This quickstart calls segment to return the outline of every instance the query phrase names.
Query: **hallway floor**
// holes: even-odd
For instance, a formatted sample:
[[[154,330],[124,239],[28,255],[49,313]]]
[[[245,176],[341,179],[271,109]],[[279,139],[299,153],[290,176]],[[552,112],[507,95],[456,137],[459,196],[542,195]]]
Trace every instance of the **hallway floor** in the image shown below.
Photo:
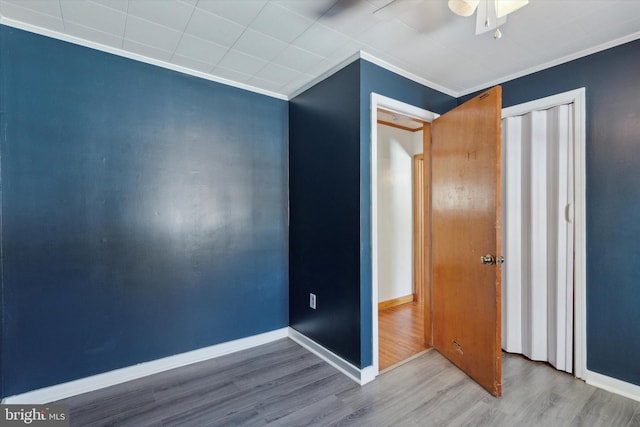
[[[424,342],[424,334],[423,305],[416,302],[412,302],[380,310],[378,319],[379,329],[379,368],[380,372],[426,350]]]

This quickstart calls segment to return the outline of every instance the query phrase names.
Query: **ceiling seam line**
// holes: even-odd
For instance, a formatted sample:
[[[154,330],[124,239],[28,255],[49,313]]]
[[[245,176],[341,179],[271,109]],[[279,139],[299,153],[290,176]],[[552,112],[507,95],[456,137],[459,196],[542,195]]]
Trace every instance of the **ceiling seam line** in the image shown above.
[[[236,39],[231,46],[228,47],[224,55],[219,59],[217,63],[213,65],[213,67],[210,72],[211,74],[213,71],[227,55],[233,48],[238,42],[240,39],[247,31],[260,14],[266,7],[269,2],[265,2],[265,3],[262,7],[245,27],[241,33]],[[251,78],[253,78],[267,66],[269,62],[261,67],[259,70],[252,74],[251,73]],[[258,59],[262,59],[246,53],[242,52],[241,53]]]
[[[193,7],[190,14],[189,18],[185,24],[184,28],[181,33],[180,37],[169,59],[170,63],[175,58],[176,52],[179,47],[187,29],[191,21],[197,7],[197,2]]]
[[[65,19],[64,18],[63,10],[62,9],[61,0],[58,0],[58,5],[62,22],[63,26],[63,29],[65,33],[67,32]]]
[[[130,5],[129,0],[127,0],[127,8],[125,14],[125,23],[123,31],[121,45],[121,49],[125,50],[124,49],[124,43],[126,35],[128,22],[129,10]]]

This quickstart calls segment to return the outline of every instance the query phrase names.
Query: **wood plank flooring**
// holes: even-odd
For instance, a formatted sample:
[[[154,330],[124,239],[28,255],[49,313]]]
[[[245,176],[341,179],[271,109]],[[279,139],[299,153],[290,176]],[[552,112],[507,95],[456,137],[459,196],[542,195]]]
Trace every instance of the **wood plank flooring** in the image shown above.
[[[640,426],[640,403],[597,389],[556,370],[545,364],[532,362],[520,357],[507,354],[503,357],[504,379],[504,397],[494,398],[435,351],[430,351],[380,376],[373,382],[361,387],[312,354],[286,338],[266,345],[78,396],[60,402],[71,406],[71,426],[232,426],[348,426],[618,426],[625,427]]]
[[[424,334],[423,305],[416,302],[412,302],[379,310],[378,318],[379,332],[379,370],[383,371],[423,351],[427,348],[424,343]]]

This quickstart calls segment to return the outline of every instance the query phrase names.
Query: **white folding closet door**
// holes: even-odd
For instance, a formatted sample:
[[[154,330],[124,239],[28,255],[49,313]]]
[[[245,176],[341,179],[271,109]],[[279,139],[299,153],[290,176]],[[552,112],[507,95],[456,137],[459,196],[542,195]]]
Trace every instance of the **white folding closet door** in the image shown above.
[[[572,222],[573,184],[573,116],[572,105],[563,105],[541,111],[533,111],[527,114],[503,119],[503,168],[505,180],[503,187],[503,245],[506,262],[503,266],[503,347],[507,352],[521,353],[533,360],[547,361],[560,370],[571,372],[573,356],[573,226]]]

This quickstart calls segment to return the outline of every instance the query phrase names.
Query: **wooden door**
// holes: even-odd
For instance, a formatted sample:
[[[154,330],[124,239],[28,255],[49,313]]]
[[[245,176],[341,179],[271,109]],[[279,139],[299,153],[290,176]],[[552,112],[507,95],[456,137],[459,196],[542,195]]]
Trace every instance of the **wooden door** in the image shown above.
[[[481,256],[488,255],[495,258],[501,255],[501,87],[497,86],[432,121],[431,219],[432,223],[432,322],[434,347],[467,374],[494,395],[500,396],[502,391],[501,354],[501,306],[500,265],[481,263]]]

